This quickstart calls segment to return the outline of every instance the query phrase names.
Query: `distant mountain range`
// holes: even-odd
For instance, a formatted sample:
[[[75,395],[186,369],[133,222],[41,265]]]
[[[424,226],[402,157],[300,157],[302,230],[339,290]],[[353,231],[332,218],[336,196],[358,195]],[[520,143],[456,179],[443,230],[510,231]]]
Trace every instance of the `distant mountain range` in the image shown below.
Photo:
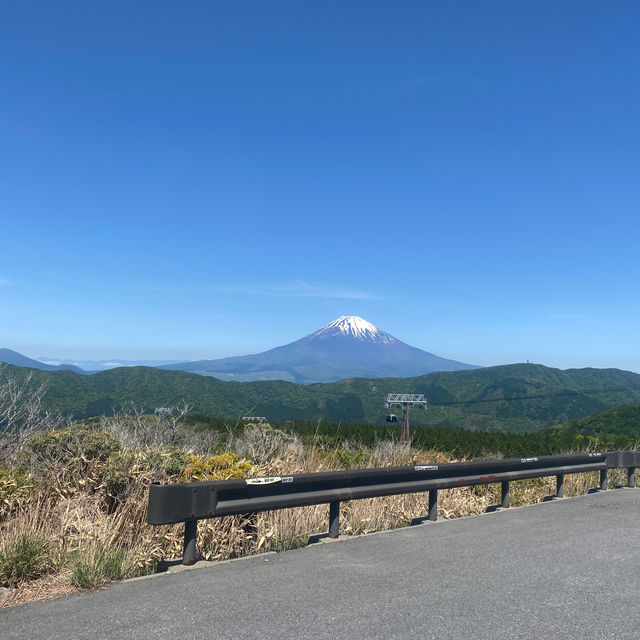
[[[157,367],[170,364],[175,364],[181,362],[181,360],[175,359],[165,359],[161,360],[153,359],[149,360],[107,359],[100,360],[68,359],[58,359],[44,356],[36,358],[36,360],[46,365],[63,366],[72,365],[87,373],[94,373],[100,371],[122,367],[143,366]]]
[[[297,341],[258,354],[165,365],[164,369],[180,370],[235,381],[283,380],[304,384],[333,381],[356,377],[409,377],[437,371],[452,371],[478,368],[477,366],[447,359],[408,345],[358,316],[342,316],[319,330]]]
[[[44,356],[33,359],[8,348],[0,348],[0,362],[46,371],[69,370],[84,374],[89,374],[116,368],[142,366],[157,367],[180,363],[182,361],[174,359],[168,360],[131,360],[121,359],[117,361],[109,360],[76,360],[56,359]]]
[[[67,369],[82,373],[92,373],[120,367],[145,366],[184,371],[231,381],[283,380],[303,384],[335,381],[352,377],[408,377],[436,371],[448,371],[479,368],[473,365],[447,359],[408,345],[357,316],[342,316],[319,330],[297,341],[258,354],[232,357],[222,359],[181,362],[177,360],[92,360],[68,362],[50,358],[31,359],[9,349],[0,349],[0,361],[47,371]]]
[[[323,421],[336,423],[385,424],[384,401],[387,393],[423,393],[429,402],[428,410],[411,412],[411,423],[416,425],[511,433],[526,433],[585,417],[625,403],[640,402],[640,374],[614,369],[572,369],[564,371],[533,364],[517,364],[477,369],[435,373],[411,378],[359,378],[324,384],[298,385],[282,381],[224,382],[212,377],[146,367],[121,368],[88,375],[79,375],[72,371],[38,371],[10,365],[0,369],[0,385],[4,376],[10,375],[20,380],[32,372],[32,385],[46,384],[45,408],[62,411],[78,418],[109,414],[131,403],[149,413],[160,407],[177,406],[184,402],[192,403],[192,412],[225,419],[232,425],[243,415],[260,415],[274,421]]]
[[[0,348],[0,362],[4,362],[10,364],[22,367],[27,367],[47,371],[70,370],[79,373],[86,373],[80,368],[70,364],[61,364],[57,365],[47,364],[40,361],[29,358],[13,350],[5,348]]]

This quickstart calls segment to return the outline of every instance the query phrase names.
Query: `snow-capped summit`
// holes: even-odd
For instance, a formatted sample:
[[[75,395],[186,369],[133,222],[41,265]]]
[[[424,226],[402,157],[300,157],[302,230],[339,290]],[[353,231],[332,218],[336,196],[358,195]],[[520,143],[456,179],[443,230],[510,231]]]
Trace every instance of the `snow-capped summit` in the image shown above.
[[[358,316],[341,316],[329,324],[307,337],[311,339],[324,338],[339,335],[350,336],[364,342],[367,341],[382,344],[386,344],[396,342],[395,338],[389,334],[381,330],[371,323]]]
[[[163,368],[179,369],[217,377],[226,380],[269,380],[278,379],[301,383],[323,382],[355,377],[401,377],[416,376],[435,371],[447,371],[476,368],[471,365],[443,358],[406,344],[358,316],[341,316],[319,330],[291,343],[257,354],[171,365]]]

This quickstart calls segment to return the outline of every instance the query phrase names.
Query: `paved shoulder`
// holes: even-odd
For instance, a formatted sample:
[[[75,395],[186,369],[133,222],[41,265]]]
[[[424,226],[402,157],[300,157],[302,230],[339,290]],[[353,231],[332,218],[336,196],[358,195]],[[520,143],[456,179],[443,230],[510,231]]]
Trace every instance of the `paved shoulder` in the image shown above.
[[[122,584],[87,595],[0,611],[1,637],[5,640],[120,638],[250,638],[270,639],[401,638],[581,639],[588,638],[636,639],[640,637],[640,607],[637,596],[640,561],[640,489],[622,489],[480,516],[428,524],[295,551]]]

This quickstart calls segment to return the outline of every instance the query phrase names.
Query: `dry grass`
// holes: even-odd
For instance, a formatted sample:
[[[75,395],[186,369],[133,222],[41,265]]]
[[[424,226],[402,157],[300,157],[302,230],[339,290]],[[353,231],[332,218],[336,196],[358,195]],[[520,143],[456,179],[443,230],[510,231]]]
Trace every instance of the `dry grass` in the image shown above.
[[[47,541],[46,569],[37,579],[17,581],[3,607],[77,592],[77,585],[92,588],[109,581],[153,572],[158,561],[182,557],[183,525],[152,527],[145,522],[148,486],[152,479],[177,480],[185,476],[164,476],[156,469],[145,468],[141,451],[127,449],[132,440],[127,434],[120,441],[131,465],[125,482],[115,494],[106,489],[108,461],[85,461],[81,466],[49,464],[45,479],[36,473],[20,479],[17,486],[7,482],[13,500],[0,515],[0,548],[19,533],[38,536]],[[341,469],[452,462],[450,458],[439,452],[419,451],[391,442],[382,442],[370,449],[354,445],[328,451],[320,447],[304,447],[298,439],[263,427],[245,430],[242,438],[231,441],[229,446],[252,466],[232,455],[206,458],[208,451],[187,450],[191,456],[188,468],[220,478],[251,467],[250,476],[278,475]],[[328,505],[265,512],[248,518],[236,516],[200,521],[198,528],[197,549],[199,557],[206,560],[221,560],[273,550],[278,551],[304,546],[311,534],[327,531]],[[425,494],[407,494],[398,496],[352,501],[341,505],[341,534],[358,535],[410,525],[411,519],[427,515],[427,498]],[[439,491],[439,518],[453,518],[482,513],[500,501],[500,486],[489,485]],[[534,503],[555,492],[555,478],[518,481],[511,484],[511,504],[515,506]],[[565,496],[584,494],[598,483],[597,474],[582,474],[565,478]],[[610,476],[610,485],[625,483],[624,471]],[[139,431],[145,421],[137,421],[137,442],[144,440]],[[19,491],[21,484],[29,487],[29,492]],[[153,423],[155,437],[159,427]]]
[[[79,593],[79,589],[70,584],[65,574],[54,574],[33,581],[22,584],[19,588],[10,589],[9,595],[4,602],[0,605],[0,609],[34,602],[54,599]]]

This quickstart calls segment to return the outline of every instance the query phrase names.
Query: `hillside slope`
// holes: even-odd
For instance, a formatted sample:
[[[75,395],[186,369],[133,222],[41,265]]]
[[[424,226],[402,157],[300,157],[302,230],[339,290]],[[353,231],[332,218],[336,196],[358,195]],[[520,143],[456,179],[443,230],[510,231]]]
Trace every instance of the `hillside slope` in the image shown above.
[[[166,371],[145,367],[120,368],[89,375],[79,375],[69,371],[46,372],[8,366],[0,374],[22,378],[32,370],[34,385],[46,381],[48,388],[45,398],[47,408],[73,413],[78,418],[110,413],[128,402],[148,411],[185,402],[192,403],[193,412],[235,420],[244,415],[263,415],[272,420],[306,420],[336,422],[382,424],[385,416],[384,400],[387,393],[424,393],[429,403],[428,410],[411,412],[411,424],[518,433],[530,432],[585,417],[625,403],[640,402],[640,374],[614,369],[580,369],[560,370],[532,364],[516,364],[466,371],[434,373],[412,378],[351,379],[338,382],[303,386],[281,381],[229,382],[179,371]]]
[[[553,427],[550,432],[556,434],[561,433],[584,439],[597,438],[611,448],[635,446],[640,442],[640,403],[627,403],[595,414],[591,416]]]

